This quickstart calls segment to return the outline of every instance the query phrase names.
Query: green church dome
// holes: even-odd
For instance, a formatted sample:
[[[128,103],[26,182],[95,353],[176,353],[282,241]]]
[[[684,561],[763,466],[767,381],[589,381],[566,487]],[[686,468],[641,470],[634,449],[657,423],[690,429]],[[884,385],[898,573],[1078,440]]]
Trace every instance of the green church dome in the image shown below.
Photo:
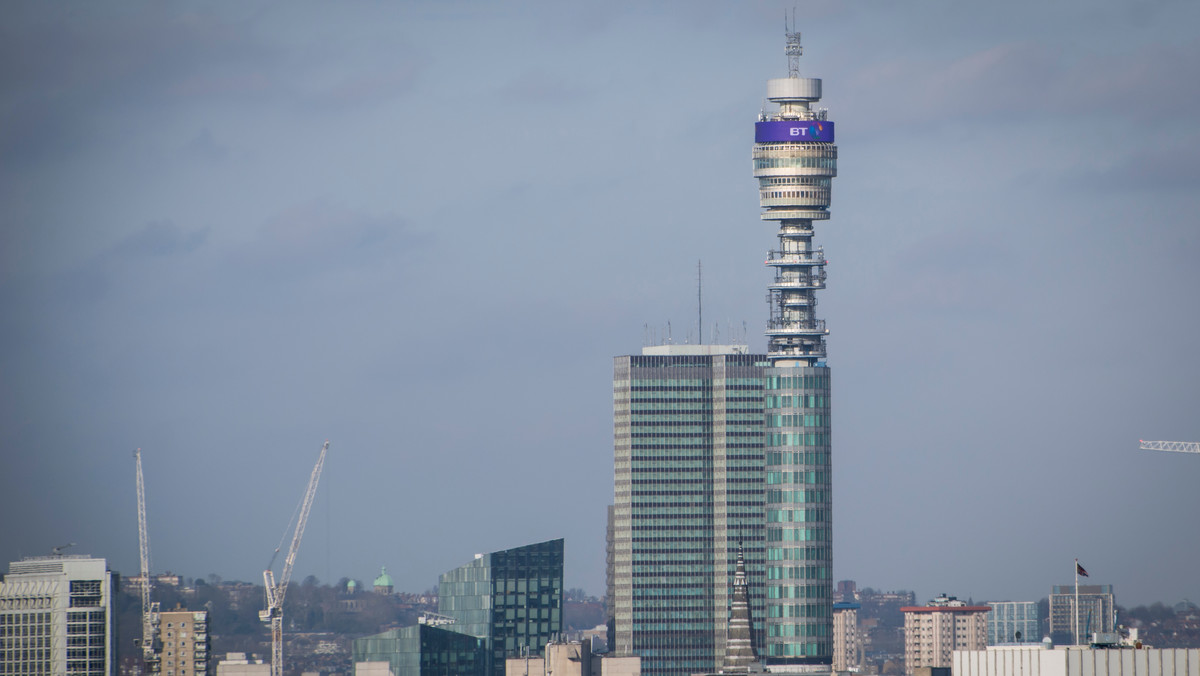
[[[386,573],[386,566],[381,567],[381,574],[374,580],[373,587],[394,587],[393,582],[391,577]]]

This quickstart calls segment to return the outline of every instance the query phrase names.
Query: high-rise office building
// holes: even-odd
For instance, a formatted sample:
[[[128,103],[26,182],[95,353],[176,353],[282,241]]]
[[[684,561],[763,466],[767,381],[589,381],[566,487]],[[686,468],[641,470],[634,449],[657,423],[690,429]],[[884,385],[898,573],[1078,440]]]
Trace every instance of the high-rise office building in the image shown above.
[[[813,244],[814,222],[828,219],[832,178],[836,176],[837,149],[834,143],[834,124],[816,104],[822,97],[822,80],[799,76],[800,33],[787,32],[788,77],[767,80],[767,98],[777,109],[762,112],[756,125],[753,155],[754,176],[758,179],[762,220],[778,222],[779,248],[768,253],[767,265],[776,270],[769,288],[770,317],[767,330],[769,367],[765,371],[765,459],[766,633],[763,659],[779,673],[790,665],[799,670],[827,667],[832,663],[832,560],[830,370],[826,363],[825,324],[816,314],[816,291],[825,288],[826,262],[822,248]]]
[[[830,434],[830,370],[826,363],[825,324],[816,317],[816,292],[825,286],[825,257],[813,243],[813,222],[829,218],[831,181],[836,174],[835,126],[815,104],[821,100],[821,80],[799,77],[800,34],[787,33],[788,77],[768,80],[768,97],[775,109],[762,112],[756,125],[752,170],[760,185],[761,220],[778,222],[779,247],[768,253],[767,264],[776,271],[769,288],[768,354],[750,355],[744,346],[668,345],[645,348],[641,355],[616,357],[614,373],[614,429],[615,497],[610,519],[609,602],[614,652],[642,657],[643,672],[653,675],[711,673],[724,662],[737,547],[743,545],[754,650],[777,673],[829,670],[833,653]]]
[[[1111,633],[1115,631],[1115,602],[1112,585],[1078,585],[1078,607],[1076,603],[1076,585],[1054,585],[1049,600],[1049,630],[1052,641],[1057,644],[1089,644],[1094,633]]]
[[[104,559],[85,556],[50,556],[31,558],[10,564],[9,572],[0,583],[0,674],[71,674],[75,676],[110,676],[115,673],[115,646],[112,601],[114,592],[113,577]]]
[[[987,602],[992,609],[988,616],[988,645],[996,646],[1028,643],[1039,644],[1042,638],[1038,614],[1037,601],[1005,602]]]
[[[483,639],[486,659],[483,673],[503,676],[506,658],[522,656],[524,650],[537,655],[552,639],[563,634],[563,584],[564,540],[558,539],[476,556],[472,562],[440,575],[438,600],[439,614],[454,618],[456,622],[443,628]]]
[[[748,354],[744,346],[668,345],[644,348],[641,355],[616,357],[614,372],[614,421],[615,503],[612,510],[609,600],[614,628],[610,649],[618,656],[641,656],[643,673],[654,676],[714,673],[724,662],[739,543],[744,550],[750,617],[759,628],[762,617],[763,508],[762,395],[765,355]]]

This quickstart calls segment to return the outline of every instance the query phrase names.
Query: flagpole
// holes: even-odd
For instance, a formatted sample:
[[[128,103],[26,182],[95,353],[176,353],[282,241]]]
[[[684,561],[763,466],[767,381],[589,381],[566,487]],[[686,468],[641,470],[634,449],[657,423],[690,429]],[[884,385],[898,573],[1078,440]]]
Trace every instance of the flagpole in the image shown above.
[[[1074,595],[1074,623],[1075,645],[1080,645],[1079,638],[1079,567],[1078,560],[1076,557],[1075,562]]]

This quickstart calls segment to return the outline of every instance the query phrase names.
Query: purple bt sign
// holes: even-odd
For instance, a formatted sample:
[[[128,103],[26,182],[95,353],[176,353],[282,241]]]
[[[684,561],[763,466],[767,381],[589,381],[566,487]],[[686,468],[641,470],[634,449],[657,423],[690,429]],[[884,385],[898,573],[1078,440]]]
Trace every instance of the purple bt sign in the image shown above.
[[[772,142],[834,142],[834,123],[830,121],[800,121],[789,120],[785,121],[770,121],[756,122],[755,127],[756,134],[755,143]]]

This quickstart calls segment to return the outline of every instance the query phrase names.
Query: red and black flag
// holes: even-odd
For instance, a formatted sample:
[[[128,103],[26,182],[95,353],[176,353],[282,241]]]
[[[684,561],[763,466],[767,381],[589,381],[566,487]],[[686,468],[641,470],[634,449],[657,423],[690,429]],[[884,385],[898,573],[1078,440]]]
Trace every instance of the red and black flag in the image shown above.
[[[1085,577],[1089,577],[1088,573],[1076,558],[1075,562],[1076,570],[1077,575]]]

